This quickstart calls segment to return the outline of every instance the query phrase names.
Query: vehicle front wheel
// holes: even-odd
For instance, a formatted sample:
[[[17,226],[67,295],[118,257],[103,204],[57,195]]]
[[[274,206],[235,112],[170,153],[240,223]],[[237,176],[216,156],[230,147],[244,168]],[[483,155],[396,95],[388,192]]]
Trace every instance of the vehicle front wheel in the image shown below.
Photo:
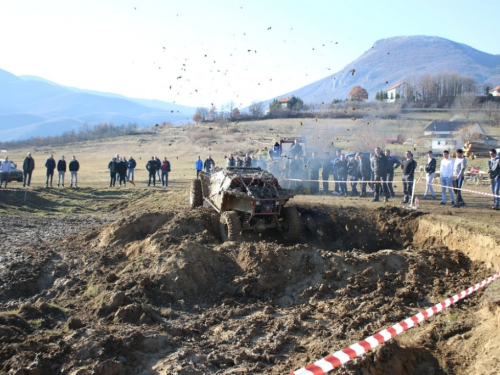
[[[242,226],[237,212],[233,211],[226,211],[221,214],[219,224],[220,234],[222,242],[231,241],[237,241],[241,238]]]
[[[280,222],[281,226],[281,233],[283,238],[285,242],[290,243],[294,243],[299,241],[301,230],[300,216],[296,208],[297,207],[283,207],[281,213],[281,218]]]
[[[201,180],[199,179],[195,179],[191,181],[189,200],[190,206],[192,209],[203,206],[203,200],[202,189]]]

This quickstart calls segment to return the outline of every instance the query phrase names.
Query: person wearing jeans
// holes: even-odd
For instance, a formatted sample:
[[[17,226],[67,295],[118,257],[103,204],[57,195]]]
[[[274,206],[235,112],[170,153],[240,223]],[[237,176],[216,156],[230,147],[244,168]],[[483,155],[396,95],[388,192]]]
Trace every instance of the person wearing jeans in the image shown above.
[[[75,188],[77,187],[77,173],[79,169],[79,162],[77,161],[75,156],[72,156],[72,159],[69,164],[69,169],[71,176],[70,183],[70,187],[73,187],[73,183]]]
[[[449,151],[445,150],[443,153],[443,160],[441,160],[440,169],[440,175],[442,190],[442,200],[439,205],[446,205],[446,189],[448,189],[451,201],[453,207],[455,205],[453,192],[452,187],[452,183],[454,160],[449,158]]]
[[[495,149],[491,149],[490,152],[491,159],[488,163],[491,182],[492,190],[493,195],[495,195],[494,200],[494,204],[491,208],[495,210],[499,210],[499,206],[500,198],[498,197],[500,192],[500,159]]]
[[[428,155],[428,159],[427,163],[425,167],[426,175],[426,189],[424,193],[423,198],[426,199],[430,193],[431,197],[432,195],[432,199],[435,199],[435,193],[432,185],[436,168],[436,160],[433,156],[433,152],[429,150]]]

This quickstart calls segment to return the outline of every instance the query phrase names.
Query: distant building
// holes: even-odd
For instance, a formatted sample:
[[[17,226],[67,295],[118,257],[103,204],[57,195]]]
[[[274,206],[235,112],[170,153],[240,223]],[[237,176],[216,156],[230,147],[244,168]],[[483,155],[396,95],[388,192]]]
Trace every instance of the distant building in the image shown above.
[[[489,95],[490,94],[493,96],[500,96],[500,85],[498,86],[497,86],[489,91]]]
[[[485,134],[484,130],[478,123],[470,122],[440,121],[434,121],[424,129],[424,136],[420,138],[429,140],[431,148],[434,151],[441,152],[445,150],[455,150],[463,147],[465,139],[470,135],[470,138],[484,136]],[[468,134],[463,134],[465,128],[467,133]]]
[[[294,97],[295,96],[291,96],[287,97],[279,98],[278,101],[283,109],[284,109],[288,108],[288,104]]]
[[[387,91],[387,102],[394,102],[398,99],[406,99],[407,95],[407,87],[408,87],[407,83],[403,82],[391,87]]]

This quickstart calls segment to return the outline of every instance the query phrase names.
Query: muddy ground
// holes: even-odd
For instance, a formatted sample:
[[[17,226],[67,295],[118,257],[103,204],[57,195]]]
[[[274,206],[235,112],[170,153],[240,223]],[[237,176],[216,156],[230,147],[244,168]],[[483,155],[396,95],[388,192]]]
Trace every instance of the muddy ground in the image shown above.
[[[19,212],[14,215],[2,214],[0,231],[0,373],[21,375],[56,374],[86,375],[141,374],[287,374],[433,305],[496,272],[491,266],[447,246],[436,234],[419,233],[427,213],[391,207],[367,208],[342,207],[317,203],[298,205],[302,221],[301,243],[287,246],[271,235],[256,235],[241,243],[220,243],[216,224],[218,215],[206,208],[191,211],[180,209],[121,213],[116,209],[107,215],[87,214],[40,216]],[[500,313],[495,299],[480,291],[437,316],[334,372],[340,374],[494,374],[498,369]]]

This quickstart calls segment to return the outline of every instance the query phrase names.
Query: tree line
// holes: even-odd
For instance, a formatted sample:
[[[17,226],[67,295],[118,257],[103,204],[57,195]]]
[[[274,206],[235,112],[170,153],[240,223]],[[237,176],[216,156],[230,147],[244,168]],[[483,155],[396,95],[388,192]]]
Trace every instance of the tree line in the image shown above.
[[[0,148],[5,149],[19,148],[31,146],[31,147],[55,145],[62,145],[74,142],[111,138],[119,136],[137,134],[138,132],[138,124],[134,123],[119,125],[109,124],[105,122],[93,126],[86,123],[81,125],[77,131],[73,130],[65,132],[59,136],[33,137],[28,139],[4,142],[0,142]]]

